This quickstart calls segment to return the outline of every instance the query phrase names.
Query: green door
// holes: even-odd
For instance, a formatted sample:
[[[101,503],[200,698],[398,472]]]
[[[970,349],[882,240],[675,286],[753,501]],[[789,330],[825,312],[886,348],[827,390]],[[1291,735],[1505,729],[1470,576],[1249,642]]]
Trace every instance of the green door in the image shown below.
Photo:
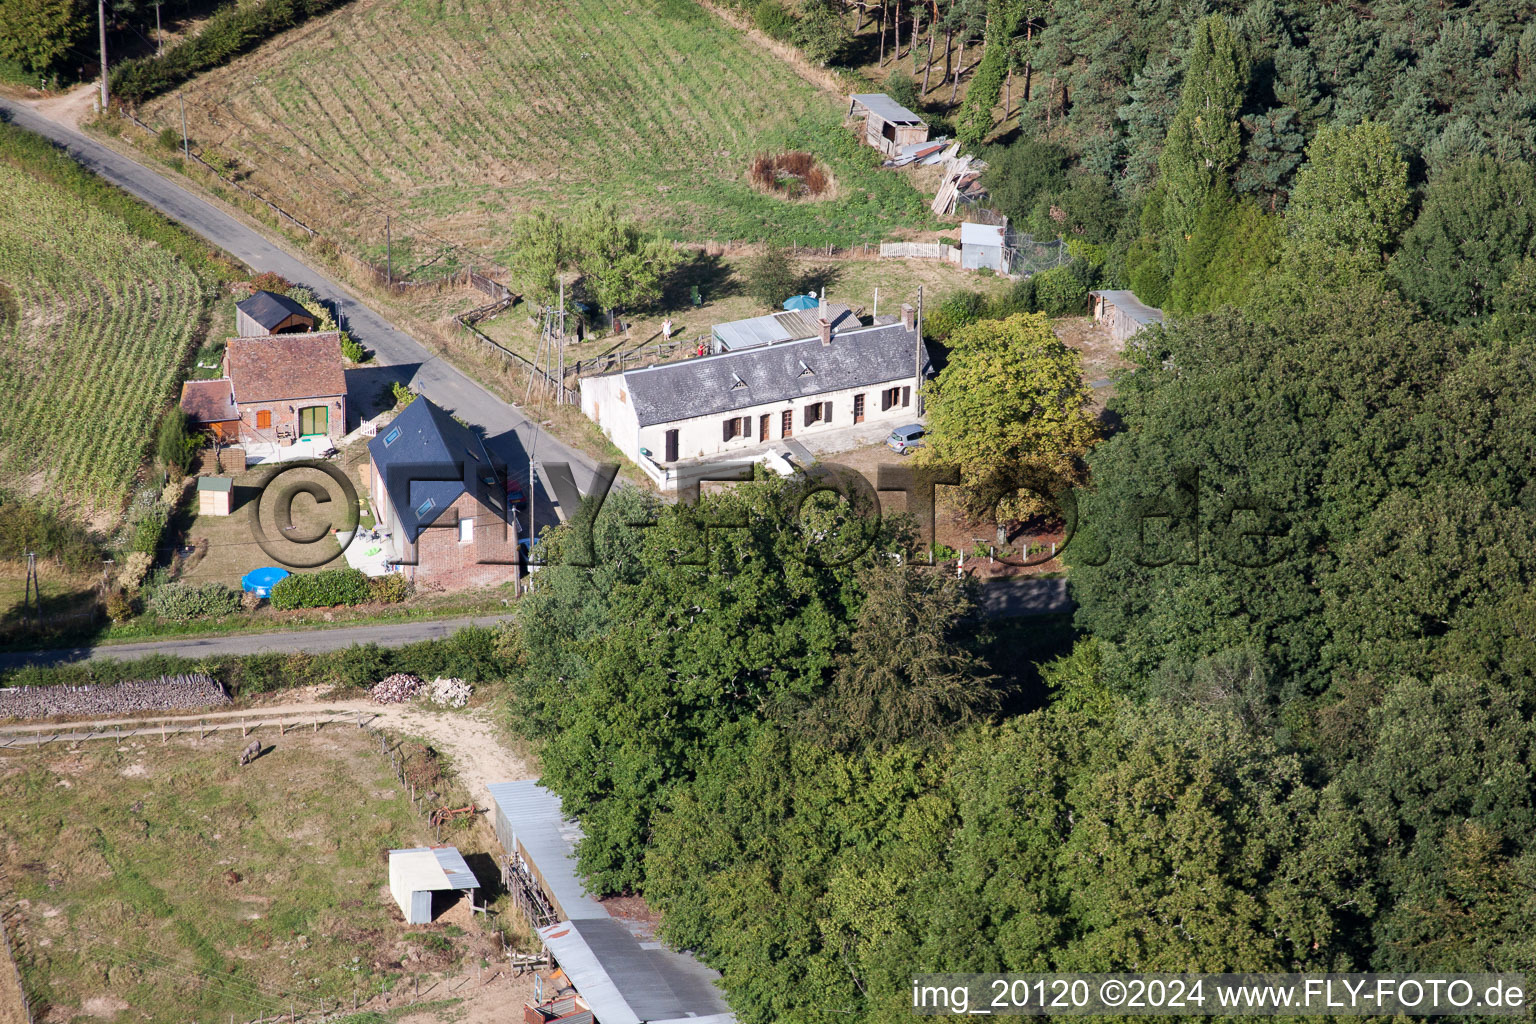
[[[322,435],[328,433],[328,406],[304,407],[299,411],[300,429],[300,435]]]

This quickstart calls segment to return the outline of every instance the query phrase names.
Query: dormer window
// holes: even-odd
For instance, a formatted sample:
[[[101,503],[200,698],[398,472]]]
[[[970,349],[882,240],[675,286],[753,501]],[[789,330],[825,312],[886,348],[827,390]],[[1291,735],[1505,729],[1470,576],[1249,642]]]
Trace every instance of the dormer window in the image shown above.
[[[731,386],[731,390],[738,390],[747,388],[747,384],[739,374],[733,373],[733,383]]]
[[[799,361],[800,372],[797,377],[803,377],[811,375],[814,375],[814,370],[803,360]]]

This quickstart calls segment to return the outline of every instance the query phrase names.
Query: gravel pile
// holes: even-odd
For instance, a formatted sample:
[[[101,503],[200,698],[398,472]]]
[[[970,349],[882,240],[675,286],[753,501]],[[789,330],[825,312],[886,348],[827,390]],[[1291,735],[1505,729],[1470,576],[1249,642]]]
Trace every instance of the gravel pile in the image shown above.
[[[95,716],[200,708],[233,703],[222,685],[206,674],[189,675],[165,676],[150,680],[129,681],[107,686],[70,687],[66,686],[27,687],[0,691],[0,718],[43,718],[67,715],[86,715]]]
[[[409,674],[395,673],[378,682],[370,691],[371,700],[378,704],[396,704],[410,701],[420,692],[425,684],[420,678]]]

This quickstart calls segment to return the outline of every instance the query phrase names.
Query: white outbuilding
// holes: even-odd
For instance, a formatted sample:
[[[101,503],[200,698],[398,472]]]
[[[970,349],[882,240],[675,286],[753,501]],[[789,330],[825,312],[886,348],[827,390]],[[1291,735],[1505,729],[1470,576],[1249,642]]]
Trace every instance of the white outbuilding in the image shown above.
[[[389,855],[389,887],[408,924],[428,924],[434,919],[433,894],[440,891],[465,892],[478,888],[480,884],[455,846],[390,850]]]

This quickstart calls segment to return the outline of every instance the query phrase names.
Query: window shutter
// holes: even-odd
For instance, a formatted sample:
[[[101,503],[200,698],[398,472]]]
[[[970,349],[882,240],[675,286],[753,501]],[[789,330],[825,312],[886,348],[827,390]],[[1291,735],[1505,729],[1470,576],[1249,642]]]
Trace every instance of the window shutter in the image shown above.
[[[732,439],[737,421],[733,418],[729,418],[723,421],[723,441],[728,441]]]
[[[906,407],[910,405],[910,386],[902,387],[901,406]]]
[[[822,412],[822,422],[831,423],[833,415],[832,401],[827,401],[823,403]]]

